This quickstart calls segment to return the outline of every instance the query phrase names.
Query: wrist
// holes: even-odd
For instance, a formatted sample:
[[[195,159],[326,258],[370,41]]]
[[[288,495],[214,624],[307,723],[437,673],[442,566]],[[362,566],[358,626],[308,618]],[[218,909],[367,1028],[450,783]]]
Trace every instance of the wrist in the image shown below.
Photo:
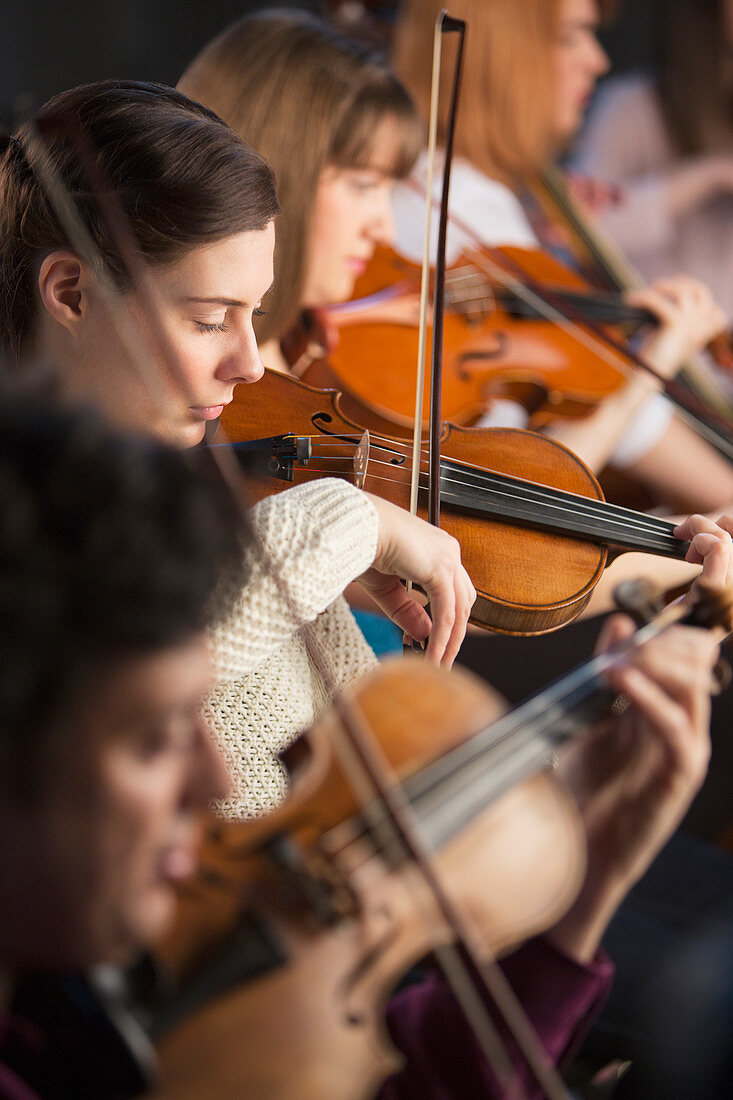
[[[607,882],[592,884],[588,878],[575,902],[562,919],[546,933],[547,939],[558,949],[579,963],[586,965],[595,957],[607,927],[628,891],[627,887],[619,882],[615,883]]]

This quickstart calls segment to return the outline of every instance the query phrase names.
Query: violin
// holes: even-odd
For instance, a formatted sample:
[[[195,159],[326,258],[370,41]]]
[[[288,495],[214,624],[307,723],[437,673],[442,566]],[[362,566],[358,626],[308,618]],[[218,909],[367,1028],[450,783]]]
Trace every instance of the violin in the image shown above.
[[[178,977],[198,973],[201,992],[218,983],[220,995],[158,1037],[164,1095],[182,1100],[229,1093],[276,1100],[364,1100],[395,1067],[394,1051],[386,1048],[382,1019],[391,991],[410,965],[434,951],[441,966],[441,948],[464,934],[463,915],[471,914],[467,946],[475,968],[470,980],[493,998],[491,960],[558,920],[574,901],[585,871],[585,832],[572,796],[549,764],[597,718],[608,715],[613,694],[603,681],[607,671],[674,622],[731,625],[731,593],[710,590],[692,608],[678,599],[617,648],[599,655],[506,714],[485,684],[462,670],[440,670],[416,658],[386,661],[341,698],[282,755],[292,783],[286,803],[267,817],[247,822],[210,825],[198,878],[182,886],[177,926],[158,952],[161,962]],[[240,978],[231,975],[225,993],[210,964],[221,951],[222,939],[239,945]],[[379,746],[372,755],[343,721],[356,709]],[[383,785],[371,784],[369,763],[384,757]],[[443,897],[458,914],[444,921]],[[424,869],[420,843],[435,855]],[[411,839],[412,819],[422,839],[416,850]]]
[[[575,326],[563,327],[545,318],[520,280],[506,273],[503,282],[496,279],[494,262],[478,248],[461,256],[446,272],[442,418],[461,425],[471,425],[499,399],[511,400],[525,408],[532,428],[542,427],[556,417],[583,417],[624,383],[623,358],[597,346],[590,332],[587,347],[579,343]],[[414,417],[413,363],[417,360],[418,327],[409,317],[409,305],[419,287],[419,268],[387,246],[379,246],[356,286],[352,301],[320,313],[324,331],[333,334],[328,349],[311,340],[313,363],[303,355],[308,346],[292,354],[297,375],[314,385],[329,385],[353,395],[363,407],[408,429]],[[629,306],[617,295],[590,291],[583,279],[540,250],[509,248],[499,251],[550,292],[557,309],[567,309],[580,326],[586,320],[619,328],[618,336],[657,321],[649,310]]]
[[[515,634],[540,633],[558,628],[579,615],[608,563],[611,551],[639,550],[684,560],[689,544],[674,537],[671,522],[606,503],[596,477],[570,450],[546,436],[518,429],[474,429],[444,424],[440,452],[441,526],[459,540],[464,564],[478,593],[470,621],[493,630]],[[317,389],[269,369],[258,383],[237,388],[219,423],[249,478],[253,500],[313,477],[334,476],[351,479],[357,486],[407,508],[412,467],[411,449],[404,440],[373,434],[345,415],[338,392]],[[426,515],[427,458],[422,454],[419,512]]]
[[[531,185],[531,194],[553,223],[564,228],[569,245],[591,284],[611,293],[642,286],[643,280],[591,211],[580,199],[573,195],[565,174],[557,167],[551,166],[540,172]],[[733,413],[733,404],[717,383],[703,359],[698,356],[683,364],[678,376],[713,409],[729,419]],[[729,328],[712,339],[706,350],[717,366],[726,371],[733,371],[733,334]]]
[[[268,817],[251,822],[213,826],[203,848],[204,877],[181,890],[178,924],[158,955],[171,972],[196,975],[236,931],[242,912],[280,952],[257,976],[182,1021],[158,1042],[163,1095],[181,1099],[232,1094],[280,1100],[361,1100],[374,1094],[381,1081],[398,1066],[395,1052],[384,1045],[383,1007],[402,974],[449,937],[432,905],[422,905],[409,860],[370,823],[333,746],[341,720],[333,708],[284,754],[293,787],[285,804]],[[548,747],[537,748],[538,763],[514,774],[538,772],[524,784],[507,781],[503,796],[492,779],[475,781],[483,788],[479,805],[470,808],[450,790],[453,755],[478,744],[499,714],[499,702],[471,673],[435,671],[418,657],[387,661],[350,693],[401,780],[435,855],[436,870],[452,899],[480,923],[482,958],[492,957],[555,922],[573,902],[584,873],[583,831],[574,802],[553,774],[540,772]],[[446,810],[439,809],[443,793],[450,799]],[[492,882],[490,903],[484,885]]]

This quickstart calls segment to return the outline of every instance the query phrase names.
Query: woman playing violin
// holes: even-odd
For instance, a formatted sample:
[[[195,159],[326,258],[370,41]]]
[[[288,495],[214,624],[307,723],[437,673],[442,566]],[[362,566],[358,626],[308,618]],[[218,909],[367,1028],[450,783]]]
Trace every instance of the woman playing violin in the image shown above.
[[[99,255],[84,259],[46,200],[27,131],[6,142],[0,162],[0,287],[1,340],[7,356],[27,374],[38,361],[57,367],[60,396],[69,403],[92,399],[118,426],[156,432],[186,447],[201,440],[206,422],[230,399],[235,381],[254,381],[261,372],[251,320],[272,279],[273,218],[277,209],[269,168],[214,115],[172,90],[131,82],[107,82],[64,93],[46,106],[39,119],[57,172],[79,208]],[[325,702],[330,691],[374,662],[339,595],[346,582],[359,577],[404,629],[428,640],[428,657],[450,664],[464,630],[473,592],[450,539],[396,510],[371,501],[346,484],[321,481],[269,499],[250,512],[252,526],[282,575],[289,601],[256,553],[250,554],[250,576],[244,590],[220,593],[228,612],[224,626],[212,635],[217,685],[205,709],[232,773],[233,795],[218,806],[231,817],[264,810],[282,796],[282,778],[272,756]],[[577,905],[533,951],[529,1014],[544,1016],[550,1003],[554,1026],[546,1045],[558,1059],[605,985],[606,964],[594,961],[597,940],[611,911],[673,828],[701,777],[706,756],[706,696],[715,643],[683,628],[647,652],[638,669],[622,671],[615,685],[634,701],[625,722],[659,749],[650,755],[647,794],[638,805],[643,821],[633,835],[620,838],[613,805],[621,798],[627,758],[603,780],[619,779],[591,837],[590,861],[599,871],[589,879]],[[102,261],[110,266],[134,321],[150,325],[150,304],[123,273],[118,244],[92,206],[86,170],[62,125],[70,117],[85,129],[105,180],[131,222],[158,305],[156,319],[175,352],[161,365],[156,354],[138,360],[122,344],[99,273]],[[727,529],[693,516],[681,530],[708,579],[724,583],[731,568],[731,542]],[[395,1005],[390,1024],[417,1061],[429,1064],[429,1048],[418,1055],[420,1023]],[[396,575],[413,577],[431,595],[434,622],[400,590]],[[425,992],[424,1010],[450,1002],[443,987]],[[587,814],[594,812],[595,794],[584,780]],[[492,1078],[486,1066],[478,1071],[487,1089]],[[513,963],[527,975],[518,952]],[[629,629],[617,620],[615,636]]]
[[[450,13],[467,21],[465,77],[456,134],[457,161],[452,179],[452,204],[456,215],[485,244],[537,248],[537,238],[519,199],[528,184],[571,140],[580,125],[593,86],[608,64],[595,35],[599,12],[595,0],[533,0],[519,6],[508,0],[457,0]],[[733,469],[672,413],[669,405],[654,392],[655,382],[640,371],[584,421],[556,423],[553,433],[597,470],[609,462],[625,468],[671,509],[720,510],[733,498]],[[689,355],[705,346],[726,321],[706,287],[684,276],[662,280],[632,296],[658,316],[661,325],[641,349],[642,357],[662,375],[670,378]],[[404,0],[395,43],[395,66],[423,110],[427,113],[430,74],[428,45],[440,6],[437,0]],[[410,258],[420,257],[418,242],[424,218],[422,202],[412,189],[398,186],[395,199],[396,247]],[[459,252],[467,243],[455,227],[449,231],[449,248]],[[419,164],[415,178],[423,179],[424,164]]]
[[[390,241],[394,230],[390,194],[415,163],[424,133],[410,98],[383,59],[365,46],[346,41],[334,30],[298,16],[250,16],[226,29],[194,58],[178,83],[181,90],[211,107],[267,158],[275,169],[282,212],[276,238],[276,280],[264,304],[266,315],[256,322],[264,364],[285,371],[293,360],[282,353],[289,346],[292,327],[305,318],[306,330],[324,307],[350,297],[356,280],[377,246]],[[675,358],[690,325],[698,316],[688,303],[683,309],[667,305],[668,321],[653,339],[657,353]],[[622,555],[595,591],[591,607],[601,610],[609,606],[608,592],[620,577],[649,567],[635,555]],[[653,562],[654,574],[670,585],[683,582],[689,572],[669,560]],[[310,135],[296,165],[292,159],[292,130]],[[596,443],[603,433],[593,417],[582,430]],[[384,370],[414,370],[414,363],[384,364]],[[314,341],[328,344],[329,334],[320,331],[316,320]],[[359,592],[348,595],[356,607],[368,607]],[[634,380],[632,391],[647,394],[645,381]],[[318,96],[319,112],[310,109],[314,96]],[[706,495],[697,507],[713,505]],[[597,415],[606,421],[609,405]],[[666,405],[653,404],[666,417]],[[709,451],[717,471],[719,459]],[[719,463],[727,479],[728,467]]]
[[[572,160],[575,168],[602,181],[598,214],[602,224],[644,277],[651,278],[682,270],[708,282],[730,318],[733,313],[733,284],[729,261],[733,238],[730,201],[733,187],[730,51],[733,44],[733,5],[727,0],[668,0],[654,21],[654,65],[652,73],[638,71],[611,77],[600,90]]]

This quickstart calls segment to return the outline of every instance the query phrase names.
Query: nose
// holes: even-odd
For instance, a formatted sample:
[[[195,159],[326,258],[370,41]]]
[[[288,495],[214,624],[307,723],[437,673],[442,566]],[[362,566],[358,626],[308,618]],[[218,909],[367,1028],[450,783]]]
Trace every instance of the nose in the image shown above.
[[[256,382],[264,375],[264,369],[256,339],[251,323],[250,322],[242,332],[235,346],[230,348],[216,369],[216,376],[218,380],[235,384]]]
[[[213,799],[226,797],[230,791],[231,783],[224,761],[210,731],[201,716],[198,721],[196,729],[196,750],[191,756],[187,803],[196,808],[206,808]]]
[[[369,238],[376,244],[383,244],[388,245],[392,243],[395,233],[394,217],[390,192],[382,197],[369,228]]]
[[[589,57],[588,66],[594,77],[598,78],[610,70],[610,60],[604,49],[598,40],[594,35],[591,46]]]

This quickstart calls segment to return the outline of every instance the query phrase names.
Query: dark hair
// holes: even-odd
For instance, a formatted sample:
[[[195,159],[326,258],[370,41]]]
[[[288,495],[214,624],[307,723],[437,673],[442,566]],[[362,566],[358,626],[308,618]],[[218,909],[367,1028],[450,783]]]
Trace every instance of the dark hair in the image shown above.
[[[53,97],[0,151],[0,347],[16,362],[32,329],[37,305],[36,281],[38,265],[50,250],[71,245],[29,160],[29,142],[40,132],[48,161],[75,204],[111,274],[124,289],[129,281],[114,238],[100,210],[94,176],[110,189],[135,236],[144,258],[153,265],[173,262],[196,244],[212,243],[242,231],[263,229],[278,212],[273,173],[265,160],[249,147],[216,114],[169,87],[134,81],[104,81],[79,87]],[[90,154],[91,166],[80,157],[80,141]]]
[[[214,619],[214,590],[221,580],[244,584],[243,521],[235,501],[206,451],[181,452],[144,438],[115,434],[89,411],[44,410],[12,400],[0,407],[0,766],[24,778],[24,785],[32,786],[36,755],[83,685],[120,659],[174,647],[193,638]]]
[[[657,14],[657,82],[660,106],[671,142],[678,155],[687,156],[716,151],[730,152],[733,141],[733,101],[728,74],[729,53],[724,26],[724,0],[666,0]]]

